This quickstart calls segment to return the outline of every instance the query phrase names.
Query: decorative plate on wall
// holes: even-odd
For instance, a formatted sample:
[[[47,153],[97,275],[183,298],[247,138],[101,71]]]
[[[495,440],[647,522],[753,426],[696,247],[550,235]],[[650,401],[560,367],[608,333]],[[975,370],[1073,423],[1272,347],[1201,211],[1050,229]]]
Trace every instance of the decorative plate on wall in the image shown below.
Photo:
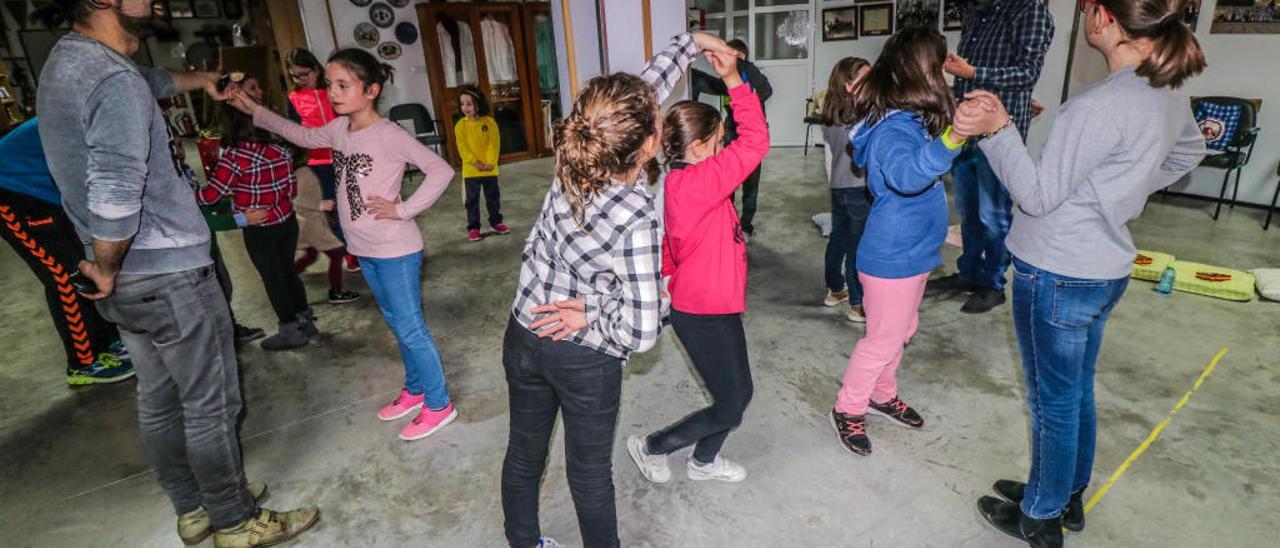
[[[378,55],[384,59],[389,60],[394,60],[401,56],[402,49],[399,43],[392,41],[387,41],[378,45],[377,48]]]
[[[370,20],[379,27],[384,28],[390,27],[395,21],[395,16],[394,12],[390,6],[383,2],[377,2],[372,5],[369,10]]]
[[[418,38],[418,32],[415,25],[409,21],[404,21],[397,24],[394,31],[397,40],[404,45],[412,45]]]
[[[407,6],[410,0],[388,0],[391,5],[398,8]]]
[[[362,47],[367,48],[372,48],[376,46],[380,39],[380,33],[378,28],[373,24],[366,22],[361,22],[354,28],[353,35],[356,43]]]
[[[351,0],[351,3],[357,7],[364,7],[370,4],[372,0]]]

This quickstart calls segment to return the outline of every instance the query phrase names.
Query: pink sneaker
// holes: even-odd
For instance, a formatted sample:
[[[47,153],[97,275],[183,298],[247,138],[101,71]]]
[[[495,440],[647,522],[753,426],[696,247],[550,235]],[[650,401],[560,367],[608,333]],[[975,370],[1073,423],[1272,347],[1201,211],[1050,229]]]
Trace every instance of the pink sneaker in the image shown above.
[[[473,242],[481,241],[481,235],[479,229],[468,229],[468,239]]]
[[[500,223],[490,226],[497,234],[501,235],[505,235],[510,233],[510,228],[504,223]]]
[[[421,408],[425,398],[425,394],[412,395],[406,389],[402,389],[400,395],[392,402],[383,407],[378,413],[378,418],[384,421],[390,421],[399,419],[406,416],[416,410]]]
[[[451,402],[446,408],[435,412],[424,406],[418,416],[398,434],[401,440],[411,441],[421,439],[431,435],[456,419],[458,413]]]

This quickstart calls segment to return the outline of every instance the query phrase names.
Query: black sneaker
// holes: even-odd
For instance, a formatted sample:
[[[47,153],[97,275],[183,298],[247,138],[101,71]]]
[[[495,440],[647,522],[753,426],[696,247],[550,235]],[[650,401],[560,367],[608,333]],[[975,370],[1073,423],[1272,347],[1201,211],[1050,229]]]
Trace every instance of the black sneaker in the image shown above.
[[[977,290],[978,285],[962,281],[958,273],[927,281],[924,297],[932,298],[937,297],[953,298],[961,293],[971,293]]]
[[[1083,530],[1085,525],[1085,514],[1083,508],[1083,489],[1070,496],[1068,503],[1062,514],[1063,526],[1070,531],[1079,532]],[[1026,485],[1022,482],[1002,479],[995,482],[993,489],[996,494],[1014,504],[1020,504],[1023,498]]]
[[[265,336],[265,330],[258,328],[253,328],[237,323],[234,326],[234,334],[235,342],[239,343],[243,343],[255,340]]]
[[[338,288],[340,289],[330,289],[328,295],[328,302],[331,304],[341,304],[353,302],[358,300],[362,297],[359,293],[344,289]]]
[[[871,442],[865,431],[865,416],[857,417],[837,412],[833,409],[831,415],[832,423],[841,442],[845,448],[857,455],[863,456],[871,454]]]
[[[973,293],[961,308],[962,312],[970,314],[979,314],[988,312],[996,306],[1006,303],[1006,298],[1003,291],[992,288],[982,288]]]
[[[923,419],[918,413],[899,398],[895,397],[889,401],[881,404],[873,401],[869,403],[869,411],[875,414],[881,415],[889,418],[899,425],[917,429],[922,428],[923,424]]]
[[[983,518],[998,530],[1008,535],[1026,542],[1033,548],[1061,548],[1064,544],[1061,521],[1058,517],[1040,520],[1034,519],[1024,515],[1017,504],[989,496],[979,498],[978,508]]]

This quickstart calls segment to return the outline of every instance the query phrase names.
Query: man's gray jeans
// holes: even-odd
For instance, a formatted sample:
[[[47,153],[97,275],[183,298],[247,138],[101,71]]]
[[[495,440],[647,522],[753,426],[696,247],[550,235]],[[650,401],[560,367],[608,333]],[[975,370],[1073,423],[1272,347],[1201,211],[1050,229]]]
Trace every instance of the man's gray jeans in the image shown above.
[[[204,505],[216,530],[236,525],[251,517],[257,506],[246,488],[236,423],[242,404],[229,308],[210,265],[181,272],[156,275],[119,275],[113,295],[97,304],[104,317],[117,324],[136,370],[140,435],[159,482],[170,498],[179,516]]]

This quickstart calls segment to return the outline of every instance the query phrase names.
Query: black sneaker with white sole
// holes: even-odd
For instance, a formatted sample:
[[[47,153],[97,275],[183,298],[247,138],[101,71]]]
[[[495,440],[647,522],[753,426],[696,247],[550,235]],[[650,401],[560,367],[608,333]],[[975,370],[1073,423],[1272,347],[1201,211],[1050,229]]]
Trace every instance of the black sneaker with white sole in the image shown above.
[[[1072,494],[1069,499],[1066,507],[1061,515],[1063,527],[1072,532],[1078,532],[1083,531],[1085,524],[1083,489]],[[995,482],[992,489],[997,495],[1014,504],[1020,504],[1023,499],[1026,484],[1018,481],[1001,479]]]
[[[832,423],[840,441],[844,447],[856,455],[865,456],[871,454],[871,442],[865,431],[866,422],[864,416],[854,416],[841,413],[833,409],[831,415]]]
[[[873,401],[869,403],[869,412],[890,418],[896,423],[902,426],[919,429],[923,427],[923,419],[918,413],[904,402],[895,396],[894,398],[884,403],[877,403]]]
[[[340,289],[330,289],[328,295],[328,302],[332,304],[341,304],[353,302],[358,300],[362,297],[359,293],[344,289],[338,288]]]

